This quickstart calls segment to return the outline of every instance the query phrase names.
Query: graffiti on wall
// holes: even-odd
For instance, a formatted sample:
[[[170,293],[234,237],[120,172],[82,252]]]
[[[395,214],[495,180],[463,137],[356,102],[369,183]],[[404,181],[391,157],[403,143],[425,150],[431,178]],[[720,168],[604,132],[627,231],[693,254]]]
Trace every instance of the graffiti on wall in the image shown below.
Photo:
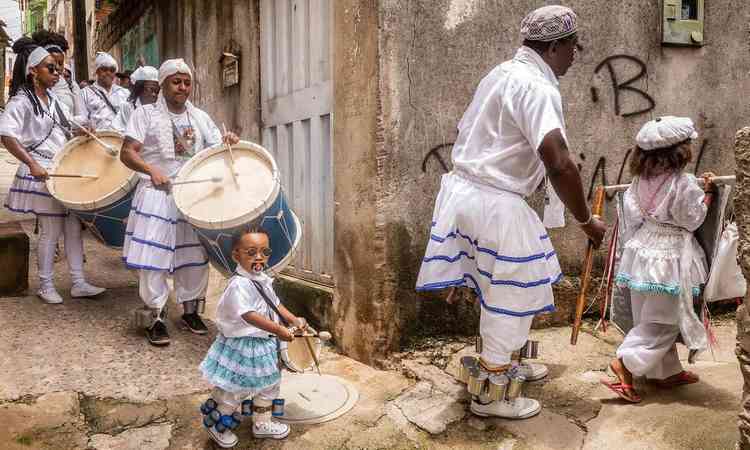
[[[624,54],[619,54],[606,57],[595,69],[593,74],[598,74],[602,69],[606,67],[609,74],[613,93],[615,114],[624,117],[630,117],[650,112],[655,108],[656,104],[654,100],[648,93],[633,86],[635,82],[647,77],[647,67],[645,63],[636,57]],[[648,106],[633,111],[623,112],[621,104],[621,96],[623,92],[633,92],[647,101]],[[627,61],[634,63],[639,67],[639,72],[635,75],[623,81],[620,80],[617,72],[613,63],[618,60]],[[595,104],[600,99],[596,88],[592,86],[591,91],[592,100]]]

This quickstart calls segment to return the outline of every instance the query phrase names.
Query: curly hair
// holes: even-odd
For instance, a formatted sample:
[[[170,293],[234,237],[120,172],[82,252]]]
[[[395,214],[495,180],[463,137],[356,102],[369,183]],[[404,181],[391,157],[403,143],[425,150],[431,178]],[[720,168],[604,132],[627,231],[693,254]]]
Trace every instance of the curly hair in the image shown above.
[[[630,160],[630,172],[632,176],[640,176],[646,178],[650,178],[668,172],[678,172],[683,170],[692,159],[692,140],[688,139],[672,146],[646,151],[636,146]]]
[[[68,41],[66,39],[63,35],[47,30],[43,29],[37,31],[33,33],[31,37],[36,44],[40,46],[45,47],[52,45],[59,47],[63,53],[67,51],[69,47]]]

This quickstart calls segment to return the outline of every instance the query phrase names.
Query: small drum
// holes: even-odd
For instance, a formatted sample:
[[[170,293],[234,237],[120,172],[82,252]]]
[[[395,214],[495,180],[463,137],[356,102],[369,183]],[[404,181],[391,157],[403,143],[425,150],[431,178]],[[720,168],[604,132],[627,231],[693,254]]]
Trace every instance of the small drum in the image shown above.
[[[278,344],[279,358],[290,371],[301,373],[315,368],[315,361],[311,354],[308,346],[305,340],[309,340],[315,354],[315,358],[320,359],[321,347],[321,340],[316,337],[297,337],[291,342],[285,342],[277,339]]]
[[[70,140],[55,156],[50,170],[50,174],[67,174],[94,175],[98,178],[66,178],[52,177],[45,181],[50,194],[77,216],[99,240],[110,247],[121,248],[124,242],[127,220],[136,186],[139,180],[137,173],[128,168],[120,161],[119,156],[112,156],[101,145],[91,138],[82,136]],[[119,133],[112,131],[101,131],[96,133],[101,140],[119,150],[122,146],[123,138]]]
[[[227,277],[234,272],[236,264],[231,255],[232,239],[251,224],[258,224],[268,232],[272,253],[268,265],[269,272],[278,273],[291,261],[302,237],[301,223],[289,206],[280,182],[279,171],[271,154],[261,146],[247,141],[242,141],[232,147],[236,179],[230,172],[231,160],[230,155],[223,144],[211,147],[192,157],[180,170],[175,181],[179,182],[210,179],[217,177],[221,178],[220,183],[211,181],[177,185],[173,186],[173,196],[178,209],[189,223],[193,225],[201,243],[205,248],[212,264]]]

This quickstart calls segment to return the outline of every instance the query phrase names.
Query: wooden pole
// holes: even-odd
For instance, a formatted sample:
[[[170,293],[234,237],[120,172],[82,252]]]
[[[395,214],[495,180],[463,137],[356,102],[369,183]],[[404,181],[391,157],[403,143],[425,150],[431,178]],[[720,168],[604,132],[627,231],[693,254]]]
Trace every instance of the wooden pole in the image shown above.
[[[582,317],[586,300],[586,294],[590,280],[593,263],[593,256],[594,248],[593,244],[590,240],[587,245],[587,248],[584,260],[583,271],[581,281],[581,290],[577,299],[575,314],[571,338],[571,345],[576,345],[581,325]],[[598,219],[601,215],[605,194],[604,186],[599,186],[596,191],[592,212],[593,216]]]

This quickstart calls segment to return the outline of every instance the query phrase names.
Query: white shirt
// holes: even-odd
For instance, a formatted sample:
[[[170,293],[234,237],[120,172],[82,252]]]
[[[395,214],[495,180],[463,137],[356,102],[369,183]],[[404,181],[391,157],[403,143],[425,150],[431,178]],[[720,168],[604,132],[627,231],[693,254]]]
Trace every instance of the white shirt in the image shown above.
[[[101,96],[97,92],[106,97],[115,109],[119,111],[119,109],[127,100],[130,94],[130,91],[120,86],[113,84],[109,92],[97,82],[92,85],[80,90],[76,100],[76,121],[82,125],[87,123],[97,130],[111,129],[111,124],[116,115]]]
[[[254,312],[273,321],[278,321],[277,316],[265,301],[252,281],[257,281],[262,287],[267,297],[277,306],[281,304],[273,289],[271,277],[263,273],[257,274],[247,272],[238,265],[236,274],[231,278],[227,287],[218,302],[216,313],[216,321],[219,331],[226,337],[268,337],[271,333],[260,329],[246,322],[241,316],[246,313]]]
[[[76,99],[81,89],[73,82],[70,87],[64,77],[60,76],[58,83],[54,86],[53,86],[51,90],[58,100],[66,106],[69,112],[75,115],[77,114],[76,105]]]
[[[141,156],[146,163],[157,168],[166,176],[171,177],[175,176],[183,164],[187,161],[187,157],[168,158],[159,147],[159,132],[158,121],[154,116],[160,113],[155,103],[137,108],[131,115],[124,134],[142,144]],[[197,121],[201,121],[203,129],[208,130],[207,136],[202,136],[202,142],[195,142],[195,152],[220,143],[222,138],[220,132],[208,114],[197,108],[193,108],[194,114],[190,114],[189,121],[195,127]],[[188,116],[186,112],[180,115],[174,115],[173,119],[178,129],[188,126]],[[141,174],[141,178],[149,178],[145,175]]]
[[[458,125],[458,137],[452,151],[453,166],[458,173],[480,183],[525,196],[532,194],[544,179],[545,169],[538,152],[541,142],[549,132],[559,128],[567,141],[558,79],[552,70],[535,51],[527,47],[521,47],[513,59],[497,66],[480,82],[473,99]]]
[[[114,130],[124,135],[128,123],[133,111],[137,108],[141,106],[140,99],[137,99],[135,105],[128,101],[121,106],[117,114],[113,120],[111,126]]]
[[[46,168],[51,167],[52,157],[61,150],[67,141],[65,134],[62,128],[53,122],[52,115],[61,124],[54,102],[58,102],[60,109],[66,117],[70,117],[66,106],[57,100],[55,96],[48,92],[49,106],[41,102],[44,112],[40,115],[35,115],[31,101],[24,93],[19,92],[8,100],[6,108],[0,119],[0,135],[15,138],[31,155],[41,165]],[[31,151],[31,147],[42,142],[35,151]]]

